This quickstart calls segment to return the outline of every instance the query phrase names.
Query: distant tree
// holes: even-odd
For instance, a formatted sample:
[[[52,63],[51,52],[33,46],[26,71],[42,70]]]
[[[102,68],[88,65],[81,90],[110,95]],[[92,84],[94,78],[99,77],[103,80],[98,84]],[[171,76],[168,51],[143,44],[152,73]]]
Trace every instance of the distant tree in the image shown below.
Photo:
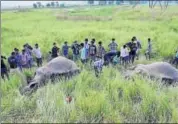
[[[60,8],[64,8],[65,6],[65,4],[63,2],[61,5],[60,3]]]
[[[33,5],[33,8],[38,8],[37,4],[35,2]]]
[[[107,3],[107,1],[105,0],[100,0],[99,3],[99,5],[106,5]]]
[[[94,4],[94,0],[88,0],[88,4],[93,5]]]
[[[169,0],[165,1],[167,0],[164,1],[160,0],[149,0],[149,6],[150,8],[154,8],[157,3],[159,3],[159,4],[162,10],[163,9],[167,9],[168,6],[170,1]]]
[[[108,3],[109,5],[113,5],[114,4],[114,0],[109,0]]]
[[[41,2],[37,2],[36,4],[38,5],[38,8],[41,8],[42,6]]]
[[[55,7],[55,3],[53,2],[51,2],[51,7]]]
[[[123,0],[116,0],[116,4],[119,5],[125,1]]]
[[[46,6],[48,8],[52,5],[49,3],[47,3]]]
[[[56,2],[56,7],[59,7],[59,2]]]

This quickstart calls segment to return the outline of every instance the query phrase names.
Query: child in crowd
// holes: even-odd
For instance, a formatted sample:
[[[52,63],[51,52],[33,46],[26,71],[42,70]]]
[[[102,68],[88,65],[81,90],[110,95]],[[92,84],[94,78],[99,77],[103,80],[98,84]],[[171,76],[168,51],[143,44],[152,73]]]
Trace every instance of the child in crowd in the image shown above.
[[[86,62],[86,58],[87,60],[86,55],[86,50],[84,46],[84,43],[81,43],[81,51],[80,49],[81,57],[81,61],[84,65]]]
[[[97,78],[102,71],[102,69],[104,62],[104,60],[99,56],[97,56],[96,59],[93,64],[94,66],[95,74]]]
[[[114,56],[113,60],[113,64],[116,65],[120,63],[120,51],[118,51],[116,55],[117,56]]]

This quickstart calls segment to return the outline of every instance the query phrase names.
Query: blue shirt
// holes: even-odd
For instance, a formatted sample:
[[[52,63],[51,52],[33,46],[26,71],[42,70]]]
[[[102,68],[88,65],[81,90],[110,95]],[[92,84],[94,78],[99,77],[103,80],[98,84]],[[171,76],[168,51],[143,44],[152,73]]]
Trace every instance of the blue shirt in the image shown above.
[[[69,46],[65,45],[62,47],[63,55],[68,55],[68,52]]]
[[[11,68],[16,68],[17,66],[17,61],[15,56],[11,56],[8,58],[8,62]]]
[[[81,58],[82,60],[86,59],[86,50],[87,49],[83,48],[81,50]]]
[[[16,57],[17,64],[18,66],[21,65],[21,55],[20,54],[16,54],[15,59]]]

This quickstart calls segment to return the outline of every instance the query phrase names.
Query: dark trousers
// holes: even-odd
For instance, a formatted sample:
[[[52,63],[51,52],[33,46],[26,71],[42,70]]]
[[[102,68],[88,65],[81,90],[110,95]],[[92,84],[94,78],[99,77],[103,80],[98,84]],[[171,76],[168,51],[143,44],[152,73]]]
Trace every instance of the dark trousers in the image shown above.
[[[137,54],[132,54],[130,55],[131,59],[131,63],[134,63],[136,55]]]
[[[42,58],[36,58],[37,65],[38,67],[42,66]]]
[[[1,68],[1,76],[4,81],[5,79],[5,75],[9,81],[9,76],[7,70],[7,68]]]

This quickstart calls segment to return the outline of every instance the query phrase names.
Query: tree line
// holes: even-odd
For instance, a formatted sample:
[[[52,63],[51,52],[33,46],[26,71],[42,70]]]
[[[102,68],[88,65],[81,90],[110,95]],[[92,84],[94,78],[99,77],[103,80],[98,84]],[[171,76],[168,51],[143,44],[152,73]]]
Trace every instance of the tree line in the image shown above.
[[[36,8],[45,8],[45,7],[49,8],[53,8],[57,7],[55,8],[60,7],[65,7],[64,3],[59,4],[59,2],[58,1],[54,2],[52,2],[54,1],[50,2],[45,5],[44,5],[40,2],[33,3],[33,7]]]
[[[149,1],[141,0],[101,0],[97,1],[98,3],[98,5],[115,5],[113,4],[119,5],[125,3],[132,5],[134,6],[132,7],[134,7],[139,4],[149,4],[150,9],[151,8],[154,8],[156,4],[157,5],[160,5],[161,9],[164,9],[168,7],[169,3],[171,3],[171,1],[167,0],[147,0]],[[33,7],[36,8],[45,8],[43,7],[52,8],[65,7],[65,4],[63,3],[59,4],[59,3],[57,0],[56,2],[52,1],[50,2],[45,5],[44,6],[41,2],[37,2],[33,4]],[[96,1],[97,0],[88,0],[87,3],[88,1],[88,5],[94,5]],[[178,4],[178,1],[175,1],[176,4]]]

